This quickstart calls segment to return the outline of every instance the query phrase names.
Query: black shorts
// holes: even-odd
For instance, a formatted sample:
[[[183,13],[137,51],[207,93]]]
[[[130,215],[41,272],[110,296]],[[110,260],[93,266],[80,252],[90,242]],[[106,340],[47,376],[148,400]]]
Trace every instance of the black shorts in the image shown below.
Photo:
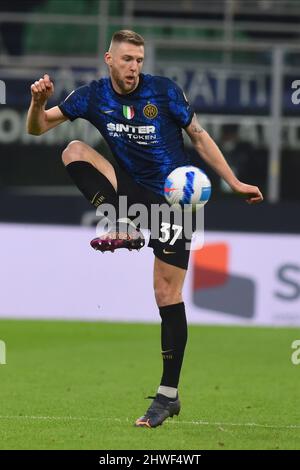
[[[186,270],[188,266],[190,252],[189,245],[190,239],[186,238],[183,232],[183,228],[174,223],[175,219],[172,214],[164,222],[164,215],[160,213],[158,225],[159,237],[153,238],[153,230],[151,218],[148,219],[148,228],[151,234],[148,246],[152,248],[155,256],[161,260],[167,263]],[[164,197],[156,193],[135,182],[131,176],[115,165],[114,168],[116,173],[118,188],[118,196],[127,196],[127,202],[128,206],[139,203],[144,204],[147,208],[149,216],[151,213],[151,208],[155,203],[159,208],[162,204],[167,205],[166,201]],[[180,235],[178,236],[179,231]]]

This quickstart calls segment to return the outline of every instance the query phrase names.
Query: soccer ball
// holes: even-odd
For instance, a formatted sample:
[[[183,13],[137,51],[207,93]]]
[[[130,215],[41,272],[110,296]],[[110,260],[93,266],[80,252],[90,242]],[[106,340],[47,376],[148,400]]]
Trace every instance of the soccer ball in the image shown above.
[[[211,193],[211,182],[205,173],[197,167],[191,166],[183,166],[177,168],[171,172],[165,180],[164,191],[165,198],[170,205],[179,205],[185,208],[194,210],[204,205],[209,200]]]

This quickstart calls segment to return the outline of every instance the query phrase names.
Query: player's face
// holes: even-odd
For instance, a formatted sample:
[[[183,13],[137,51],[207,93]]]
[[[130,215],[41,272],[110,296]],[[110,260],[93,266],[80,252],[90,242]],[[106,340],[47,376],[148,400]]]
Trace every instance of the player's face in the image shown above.
[[[144,47],[124,42],[122,43],[113,44],[109,51],[105,55],[105,60],[109,68],[111,78],[113,85],[117,92],[124,94],[130,93],[132,91],[138,86],[139,80],[144,58]]]

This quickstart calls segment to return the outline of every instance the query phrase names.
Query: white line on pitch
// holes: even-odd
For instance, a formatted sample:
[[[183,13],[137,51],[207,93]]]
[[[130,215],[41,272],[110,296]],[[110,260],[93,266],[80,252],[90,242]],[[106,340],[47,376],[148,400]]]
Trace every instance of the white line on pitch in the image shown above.
[[[218,422],[196,421],[181,421],[178,420],[174,421],[169,421],[168,424],[174,424],[172,425],[179,424],[195,425],[204,426],[211,426],[244,427],[259,427],[263,428],[284,429],[300,429],[300,424],[282,425],[269,424],[249,423],[234,423]]]
[[[124,419],[115,418],[111,418],[107,417],[108,418],[90,417],[83,417],[61,416],[36,416],[20,415],[18,416],[0,416],[0,419],[5,420],[5,419],[18,420],[18,419],[22,420],[26,419],[30,420],[61,421],[110,421],[108,420],[114,421],[123,422],[124,420]],[[128,419],[125,420],[125,421],[128,421]]]
[[[281,425],[252,423],[253,422],[243,423],[214,422],[202,421],[182,421],[178,420],[169,421],[165,424],[172,425],[186,425],[209,426],[246,427],[274,428],[275,429],[300,429],[300,424]],[[0,420],[24,420],[59,421],[113,421],[121,423],[125,422],[129,423],[132,421],[127,418],[119,418],[107,417],[103,418],[97,417],[84,417],[62,416],[26,416],[28,415],[20,416],[0,416]]]

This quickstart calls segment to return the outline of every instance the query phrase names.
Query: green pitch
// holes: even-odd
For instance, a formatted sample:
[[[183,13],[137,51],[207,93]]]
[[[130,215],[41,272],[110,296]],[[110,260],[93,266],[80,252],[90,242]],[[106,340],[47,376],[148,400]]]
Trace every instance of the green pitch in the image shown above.
[[[135,428],[132,423],[143,413],[151,402],[143,398],[155,393],[161,373],[159,336],[160,325],[34,321],[0,321],[0,339],[5,341],[7,350],[7,365],[0,365],[0,449],[195,449],[300,449],[300,367],[291,363],[291,342],[300,338],[300,332],[296,329],[217,327],[191,326],[180,390],[182,409],[180,416],[168,421],[161,427],[154,429]]]

